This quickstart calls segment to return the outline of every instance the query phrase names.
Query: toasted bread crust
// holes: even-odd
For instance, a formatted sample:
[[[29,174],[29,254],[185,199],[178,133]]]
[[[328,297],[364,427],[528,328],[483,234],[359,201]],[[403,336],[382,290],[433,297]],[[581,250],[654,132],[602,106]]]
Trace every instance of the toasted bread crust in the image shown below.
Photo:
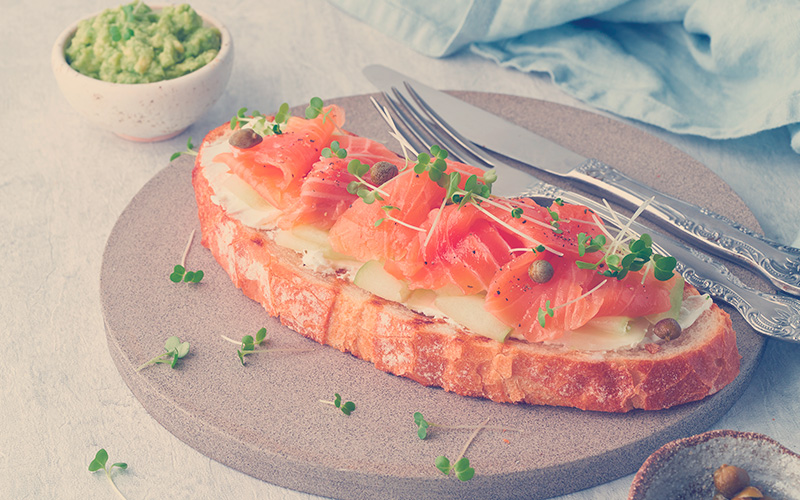
[[[676,340],[642,347],[606,352],[577,351],[554,345],[534,344],[513,340],[502,343],[470,334],[448,322],[418,314],[400,304],[381,299],[334,274],[319,274],[304,266],[298,253],[276,245],[266,233],[244,226],[211,201],[212,191],[199,160],[192,174],[204,244],[247,297],[260,302],[271,316],[279,317],[281,322],[304,336],[373,363],[378,369],[431,386],[437,386],[461,395],[482,397],[501,402],[553,405],[609,412],[625,412],[635,408],[650,410],[661,409],[704,398],[730,383],[738,375],[740,358],[729,315],[715,305]],[[225,134],[223,127],[210,133],[203,144]],[[694,288],[687,284],[684,294],[698,294]]]

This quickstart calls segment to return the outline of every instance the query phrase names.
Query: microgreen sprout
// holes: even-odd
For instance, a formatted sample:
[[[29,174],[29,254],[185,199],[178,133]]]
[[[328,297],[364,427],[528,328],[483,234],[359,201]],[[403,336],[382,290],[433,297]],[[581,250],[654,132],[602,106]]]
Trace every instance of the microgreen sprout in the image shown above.
[[[629,229],[632,223],[655,198],[651,197],[640,205],[627,222],[623,223],[619,216],[613,211],[605,198],[603,202],[610,213],[614,224],[620,228],[616,236],[612,236],[595,215],[593,217],[595,221],[611,240],[603,250],[607,256],[613,256],[609,263],[609,257],[604,257],[605,263],[609,264],[607,270],[603,271],[602,275],[623,279],[630,272],[635,272],[645,268],[642,278],[643,284],[650,269],[654,270],[654,276],[661,281],[668,281],[674,274],[674,269],[677,263],[673,257],[665,257],[652,253],[652,238],[647,234],[638,235]],[[599,268],[602,260],[595,267],[590,263],[575,262],[585,268]],[[623,246],[627,243],[627,249]]]
[[[324,104],[321,98],[317,97],[311,98],[308,106],[305,111],[305,115],[307,119],[313,119],[319,116],[323,112],[323,108]],[[323,123],[327,116],[327,112],[323,117]]]
[[[384,197],[388,196],[386,192],[366,181],[363,177],[370,171],[370,166],[356,159],[352,159],[348,164],[347,169],[350,174],[354,176],[357,180],[350,182],[346,188],[349,193],[358,195],[366,204],[370,204],[377,200],[384,201]]]
[[[371,204],[376,201],[384,201],[388,194],[384,191],[365,180],[363,176],[367,174],[370,169],[369,165],[362,163],[357,159],[353,159],[348,164],[347,171],[357,179],[349,183],[346,188],[349,193],[358,195],[364,203]],[[424,229],[414,226],[392,216],[389,212],[395,210],[400,211],[399,207],[387,204],[380,207],[385,212],[385,216],[375,221],[375,227],[380,226],[385,220],[389,220],[414,230],[424,232]]]
[[[175,368],[178,362],[178,360],[186,356],[189,352],[190,346],[189,342],[182,342],[178,336],[172,336],[167,339],[164,346],[165,352],[157,356],[138,367],[137,371],[139,371],[150,365],[162,363],[170,363],[171,368]]]
[[[114,489],[121,498],[125,499],[125,497],[117,487],[111,476],[111,472],[115,467],[123,470],[127,469],[127,464],[120,462],[114,463],[109,466],[107,465],[108,457],[106,450],[101,448],[96,454],[94,459],[89,463],[88,470],[91,472],[95,472],[102,469]]]
[[[186,144],[186,149],[183,151],[173,153],[170,158],[170,162],[173,161],[182,155],[197,156],[198,153],[193,149],[194,147],[191,136],[189,137]]]
[[[675,257],[655,254],[652,258],[654,266],[654,276],[661,281],[668,281],[674,274],[674,270],[677,264]]]
[[[554,211],[547,207],[545,207],[552,220],[550,224],[555,230],[553,231],[557,234],[563,233],[563,230],[560,229],[560,217],[558,213]]]
[[[204,278],[204,272],[201,270],[187,272],[185,265],[185,261],[191,246],[196,230],[193,230],[191,233],[184,251],[180,264],[174,266],[173,271],[169,276],[170,280],[176,283],[180,283],[181,281],[189,283],[198,283]]]
[[[327,158],[336,157],[340,159],[344,159],[347,155],[346,149],[340,147],[340,143],[337,141],[332,141],[330,147],[323,148],[321,152],[321,156]]]
[[[266,341],[266,328],[262,327],[256,332],[255,336],[250,335],[246,335],[242,337],[241,341],[237,341],[223,335],[221,337],[227,341],[241,346],[237,351],[237,355],[242,365],[246,365],[245,356],[252,354],[256,354],[268,352],[306,352],[310,350],[306,349],[280,348],[257,349],[257,347]]]
[[[621,251],[616,243],[605,249],[606,241],[604,236],[600,235],[590,239],[584,233],[580,233],[578,237],[579,249],[579,255],[602,250],[606,250],[605,254],[595,262],[576,261],[576,265],[582,269],[599,269],[604,263],[607,268],[601,272],[602,275],[622,280],[630,272],[637,272],[641,270],[652,260],[654,267],[654,275],[658,280],[665,281],[671,279],[676,263],[675,257],[666,257],[653,254],[651,237],[647,234],[643,234],[637,239],[630,241],[627,247],[627,251]]]
[[[202,270],[194,271],[186,271],[185,267],[179,264],[174,266],[173,271],[170,275],[170,280],[176,283],[182,282],[193,283],[199,283],[204,276],[204,272]]]
[[[451,471],[455,473],[456,477],[461,481],[467,481],[473,477],[474,477],[475,472],[474,468],[469,465],[470,463],[468,458],[462,457],[451,465],[450,460],[445,456],[438,456],[435,460],[435,465],[444,475],[449,475]]]
[[[334,393],[334,401],[320,400],[321,403],[329,404],[334,406],[340,409],[344,414],[349,416],[355,409],[355,404],[351,401],[343,402],[341,397],[339,393]]]
[[[243,336],[241,346],[237,353],[241,363],[244,367],[245,363],[244,356],[255,352],[255,347],[261,344],[266,339],[266,328],[262,328],[258,330],[255,337],[248,335]]]
[[[606,243],[606,239],[604,235],[599,235],[591,238],[585,233],[582,232],[578,234],[578,252],[581,257],[588,253],[600,251]]]
[[[518,432],[522,432],[516,429],[509,429],[505,427],[494,427],[483,425],[478,426],[470,425],[462,425],[456,426],[437,424],[426,420],[421,412],[415,412],[413,415],[414,420],[417,430],[418,437],[423,440],[427,437],[429,428],[434,427],[442,429],[467,429],[471,430],[480,429],[495,429],[504,431],[508,430]]]
[[[279,135],[283,133],[283,128],[288,122],[291,115],[288,103],[282,103],[279,107],[278,111],[271,120],[257,110],[253,110],[248,116],[247,111],[247,107],[241,107],[230,121],[230,126],[231,130],[235,129],[238,125],[240,127],[249,126],[255,132],[262,136],[271,135]]]
[[[484,423],[476,428],[469,438],[456,459],[451,462],[446,456],[438,456],[435,460],[434,465],[445,475],[449,475],[452,471],[460,481],[467,481],[473,477],[476,471],[470,465],[469,460],[464,456],[468,448],[480,430],[484,428],[489,419],[488,416]]]

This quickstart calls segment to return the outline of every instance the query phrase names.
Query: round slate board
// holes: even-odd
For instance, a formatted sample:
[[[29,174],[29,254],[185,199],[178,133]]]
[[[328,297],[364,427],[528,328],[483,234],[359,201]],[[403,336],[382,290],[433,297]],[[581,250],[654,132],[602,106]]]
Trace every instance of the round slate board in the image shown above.
[[[205,455],[252,476],[289,488],[327,497],[354,499],[381,497],[402,499],[433,498],[546,498],[597,485],[634,472],[653,451],[669,441],[704,431],[723,415],[743,392],[759,360],[765,342],[730,308],[742,358],[742,372],[734,382],[711,398],[664,411],[609,414],[572,409],[504,404],[455,395],[375,370],[373,365],[307,339],[286,328],[238,290],[196,237],[186,261],[187,268],[206,271],[202,284],[174,284],[166,278],[180,261],[190,231],[199,228],[190,177],[192,162],[183,156],[159,173],[135,197],[116,223],[107,243],[99,282],[110,353],[123,379],[150,414],[176,436]],[[582,154],[594,156],[670,194],[696,201],[753,229],[759,227],[741,200],[715,175],[683,153],[637,129],[594,114],[546,102],[498,94],[456,92],[457,96],[504,116]],[[412,414],[421,411],[428,420],[444,424],[477,424],[490,417],[489,424],[515,430],[481,430],[467,452],[477,476],[465,483],[442,475],[434,466],[435,456],[457,457],[471,431],[432,429],[427,440],[418,440]],[[365,95],[334,100],[347,110],[348,130],[392,144],[386,129]],[[304,351],[251,355],[242,367],[236,354],[237,346],[223,339],[222,334],[235,340],[264,326],[268,329],[268,347],[297,348]],[[160,365],[137,372],[136,368],[162,350],[165,339],[175,334],[191,343],[191,351],[175,370]],[[356,411],[349,417],[319,400],[332,400],[335,392],[356,403]],[[734,272],[751,285],[758,280],[737,268]]]

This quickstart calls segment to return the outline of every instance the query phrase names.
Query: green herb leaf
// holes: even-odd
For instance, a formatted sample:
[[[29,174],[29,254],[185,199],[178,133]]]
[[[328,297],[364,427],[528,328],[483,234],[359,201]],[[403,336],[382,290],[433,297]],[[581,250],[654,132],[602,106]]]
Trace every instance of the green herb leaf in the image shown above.
[[[309,105],[305,111],[305,115],[307,119],[313,119],[317,117],[322,113],[323,109],[323,102],[321,98],[317,97],[313,97],[310,101]]]
[[[419,439],[424,440],[427,436],[427,431],[430,425],[430,423],[425,420],[423,416],[420,412],[415,412],[413,416],[414,421],[418,428],[417,432]]]
[[[444,475],[449,475],[451,469],[450,462],[448,458],[444,456],[438,456],[435,460],[435,464],[436,468],[440,470]]]
[[[454,468],[457,478],[461,481],[467,481],[473,477],[475,473],[475,469],[469,466],[469,460],[465,457],[463,457],[455,463]]]
[[[93,472],[105,468],[108,459],[108,455],[105,449],[101,449],[97,452],[95,457],[89,465],[89,471]]]
[[[348,401],[341,405],[341,409],[344,414],[346,415],[350,415],[352,411],[356,410],[355,409],[355,405],[352,401]]]
[[[354,411],[356,407],[354,402],[350,401],[343,402],[341,397],[339,393],[335,393],[334,396],[335,396],[333,401],[325,401],[321,400],[320,402],[327,403],[332,405],[341,410],[344,414],[348,416]]]
[[[266,336],[266,328],[263,327],[257,331],[255,340],[257,344],[259,344],[265,340]]]

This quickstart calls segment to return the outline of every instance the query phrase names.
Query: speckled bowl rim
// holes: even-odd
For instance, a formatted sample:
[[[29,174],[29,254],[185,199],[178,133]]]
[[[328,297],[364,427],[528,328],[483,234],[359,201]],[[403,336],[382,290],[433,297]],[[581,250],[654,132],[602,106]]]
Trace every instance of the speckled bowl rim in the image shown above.
[[[73,68],[67,63],[65,55],[66,45],[75,33],[80,22],[98,15],[108,9],[103,9],[78,19],[60,33],[53,46],[51,61],[54,66],[63,67],[67,72],[72,73],[79,79],[83,78],[91,81],[93,85],[101,85],[117,89],[128,87],[135,87],[139,89],[154,88],[176,84],[185,85],[189,79],[202,80],[210,72],[214,70],[217,65],[232,54],[232,38],[226,26],[217,19],[200,10],[194,9],[204,22],[218,29],[221,35],[221,43],[219,52],[211,61],[196,70],[176,78],[168,79],[145,83],[123,83],[109,82],[91,77],[83,74]],[[158,10],[170,4],[148,4],[147,6],[154,10]]]
[[[787,448],[772,438],[763,434],[752,432],[721,429],[709,431],[673,441],[664,445],[648,457],[637,472],[632,483],[629,493],[628,500],[643,500],[648,490],[650,481],[657,471],[668,464],[671,459],[680,451],[685,448],[689,448],[715,439],[728,437],[735,438],[740,438],[753,441],[764,441],[775,447],[778,452],[788,455],[800,460],[800,455]]]

